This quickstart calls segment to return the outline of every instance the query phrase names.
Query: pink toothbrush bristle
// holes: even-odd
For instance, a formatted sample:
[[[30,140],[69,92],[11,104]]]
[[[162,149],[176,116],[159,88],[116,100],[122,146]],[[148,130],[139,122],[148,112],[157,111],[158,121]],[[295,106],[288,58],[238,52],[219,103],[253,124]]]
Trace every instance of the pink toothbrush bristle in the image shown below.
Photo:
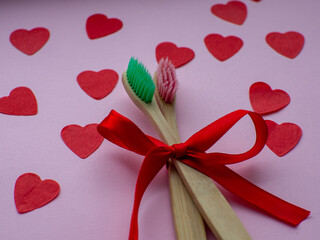
[[[157,85],[160,97],[161,97],[163,101],[167,103],[171,103],[172,102],[177,91],[178,85],[177,79],[176,76],[175,68],[174,66],[168,58],[164,59],[162,58],[159,63],[158,69],[157,72]]]

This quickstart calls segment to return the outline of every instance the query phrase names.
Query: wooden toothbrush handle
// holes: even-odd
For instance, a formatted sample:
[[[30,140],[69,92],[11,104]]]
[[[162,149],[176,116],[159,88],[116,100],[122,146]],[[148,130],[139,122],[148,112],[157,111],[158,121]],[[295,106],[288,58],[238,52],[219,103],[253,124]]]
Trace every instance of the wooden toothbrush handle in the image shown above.
[[[178,161],[173,161],[174,164],[179,174],[182,179],[199,211],[209,227],[218,240],[247,240],[252,239],[241,222],[229,204],[214,183],[211,178],[184,164]],[[170,126],[172,135],[180,142],[179,134],[176,121],[175,113],[173,105],[162,105],[164,114]]]
[[[177,238],[179,240],[207,240],[203,219],[197,207],[194,202],[181,178],[176,169],[175,165],[170,160],[169,177],[169,183],[170,187],[171,199],[172,210],[174,217],[175,227]],[[175,143],[180,143],[180,139],[178,130],[175,118],[174,108],[169,107],[164,112],[166,119],[169,124],[172,136],[172,138],[167,138],[166,142],[171,145]],[[166,136],[168,134],[164,133]]]
[[[178,161],[174,161],[174,164],[179,174],[198,208],[209,227],[218,240],[250,240],[251,238],[243,225],[229,204],[211,179],[205,175],[190,167]]]
[[[206,240],[206,234],[202,217],[190,196],[179,175],[173,164],[170,164],[169,169],[169,182],[171,201],[172,210],[174,221],[176,236],[177,240]]]
[[[176,235],[178,240],[207,240],[203,219],[197,207],[191,197],[187,189],[177,171],[172,161],[170,161],[169,174],[169,182],[171,197],[171,203],[175,226]],[[172,134],[172,138],[168,138],[167,133],[163,132],[167,137],[166,142],[171,145],[175,143],[180,143],[180,139],[178,129],[177,127],[175,114],[173,106],[166,107],[162,105],[164,112],[163,112],[170,127],[170,131]]]

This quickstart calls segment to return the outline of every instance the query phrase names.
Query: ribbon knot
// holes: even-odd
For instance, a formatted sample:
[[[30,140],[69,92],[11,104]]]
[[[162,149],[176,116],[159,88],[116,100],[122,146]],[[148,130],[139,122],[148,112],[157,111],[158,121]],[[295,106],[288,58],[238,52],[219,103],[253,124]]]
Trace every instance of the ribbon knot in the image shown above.
[[[187,155],[187,145],[183,143],[178,143],[180,144],[174,144],[170,147],[172,156],[173,158],[177,158],[178,159],[183,157]]]
[[[180,161],[196,169],[211,178],[229,191],[248,203],[257,208],[286,223],[296,226],[308,216],[310,212],[283,200],[262,189],[240,176],[225,165],[237,163],[251,158],[257,155],[262,149],[266,143],[267,137],[267,129],[266,124],[262,117],[257,113],[244,110],[238,110],[230,113],[210,124],[190,137],[185,143],[175,144],[168,146],[164,143],[152,137],[145,134],[131,121],[113,110],[98,126],[97,130],[106,139],[119,146],[136,153],[145,156],[139,172],[136,184],[134,204],[132,213],[129,240],[138,240],[138,212],[140,203],[143,195],[148,186],[157,174],[167,163],[170,157],[175,157]],[[238,154],[216,153],[205,153],[214,144],[233,126],[245,115],[249,115],[255,127],[256,135],[256,140],[254,146],[246,152]]]

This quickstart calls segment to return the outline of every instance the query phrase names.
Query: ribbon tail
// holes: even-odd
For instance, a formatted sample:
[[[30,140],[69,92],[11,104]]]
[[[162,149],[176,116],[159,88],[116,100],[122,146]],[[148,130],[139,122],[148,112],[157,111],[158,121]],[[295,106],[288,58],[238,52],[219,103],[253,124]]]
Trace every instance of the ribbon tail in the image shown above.
[[[192,167],[197,169],[211,178],[229,191],[245,201],[261,210],[266,213],[284,222],[293,226],[296,226],[308,217],[311,212],[302,208],[292,204],[279,198],[253,184],[241,176],[224,165],[217,165],[211,168],[202,168],[197,165],[191,163]]]
[[[130,229],[129,240],[138,240],[138,212],[141,201],[144,193],[146,189],[151,182],[164,165],[167,163],[169,156],[170,152],[168,152],[167,148],[159,147],[160,148],[155,148],[150,151],[146,156],[141,166],[136,183],[135,194],[134,204],[132,213]]]

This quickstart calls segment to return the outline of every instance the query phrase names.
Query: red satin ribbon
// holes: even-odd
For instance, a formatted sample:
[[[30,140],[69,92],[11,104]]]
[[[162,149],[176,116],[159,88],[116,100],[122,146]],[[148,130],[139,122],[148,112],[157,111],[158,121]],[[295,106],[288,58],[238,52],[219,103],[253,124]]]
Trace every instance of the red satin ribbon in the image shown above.
[[[143,194],[150,183],[156,175],[167,162],[169,158],[174,158],[194,168],[210,177],[229,191],[255,207],[274,217],[294,226],[298,225],[302,221],[310,214],[310,212],[283,200],[271,194],[256,186],[224,165],[236,163],[252,158],[260,152],[266,143],[267,137],[267,127],[262,117],[256,113],[244,110],[237,110],[217,120],[193,135],[184,143],[169,146],[156,139],[146,135],[131,121],[113,110],[98,126],[98,131],[103,137],[117,145],[126,149],[145,156],[139,172],[136,184],[134,204],[131,221],[129,240],[138,240],[138,210]],[[205,152],[215,143],[234,125],[245,115],[249,115],[254,123],[256,134],[256,141],[253,147],[246,152],[240,154],[210,153]]]

